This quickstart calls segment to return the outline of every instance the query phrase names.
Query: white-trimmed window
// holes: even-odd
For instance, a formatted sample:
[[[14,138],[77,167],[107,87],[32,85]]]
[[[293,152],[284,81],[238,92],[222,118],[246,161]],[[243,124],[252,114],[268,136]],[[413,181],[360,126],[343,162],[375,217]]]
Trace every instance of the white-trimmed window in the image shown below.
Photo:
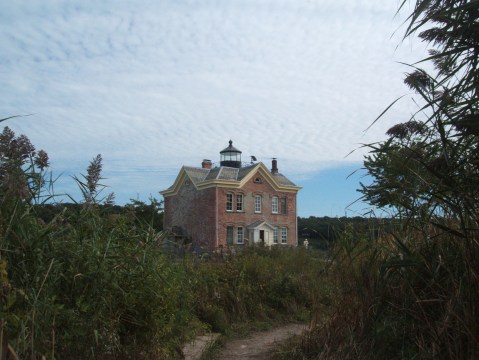
[[[236,211],[240,212],[244,211],[243,202],[243,194],[237,194],[236,197]]]
[[[273,242],[274,244],[278,244],[278,228],[274,228],[276,229],[273,229]]]
[[[278,212],[278,198],[277,196],[273,196],[272,199],[272,212],[273,214],[277,214]]]
[[[261,211],[262,198],[261,195],[256,195],[255,198],[255,213],[260,213]]]
[[[286,227],[282,227],[281,230],[281,243],[283,244],[287,244],[287,240],[288,230]]]
[[[237,244],[243,244],[244,242],[244,228],[240,226],[241,227],[237,227]]]
[[[226,196],[226,211],[233,211],[233,194],[231,193],[227,193]]]
[[[281,198],[281,213],[283,214],[287,214],[287,198],[285,197],[283,198]]]
[[[234,230],[233,226],[227,226],[226,237],[226,241],[228,245],[232,245],[233,244]]]

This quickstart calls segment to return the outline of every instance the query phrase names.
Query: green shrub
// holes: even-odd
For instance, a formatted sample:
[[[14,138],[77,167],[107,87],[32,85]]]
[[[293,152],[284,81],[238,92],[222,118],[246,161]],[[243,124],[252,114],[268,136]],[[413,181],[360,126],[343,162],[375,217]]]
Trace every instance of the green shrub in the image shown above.
[[[1,328],[3,337],[20,358],[45,356],[49,358],[92,358],[119,357],[123,354],[140,358],[153,356],[166,357],[173,356],[189,331],[187,329],[192,318],[191,308],[192,294],[187,287],[186,269],[165,257],[158,249],[163,237],[147,225],[133,224],[128,216],[109,217],[106,206],[99,207],[100,202],[108,203],[113,197],[100,198],[101,157],[95,157],[81,186],[85,201],[79,212],[66,208],[46,224],[36,214],[37,205],[44,197],[45,182],[40,181],[44,174],[37,164],[35,149],[24,135],[18,138],[7,128],[0,139],[1,170],[0,235],[0,264],[2,288],[0,295]],[[16,179],[25,179],[25,189],[17,189],[11,186],[11,173],[16,174]]]
[[[365,200],[375,206],[389,210],[395,215],[398,227],[388,235],[384,234],[377,239],[366,237],[353,239],[352,234],[345,233],[329,275],[334,297],[328,320],[317,324],[297,348],[300,357],[325,359],[479,359],[479,328],[478,324],[479,302],[479,222],[478,161],[479,135],[477,119],[479,108],[477,63],[479,44],[479,37],[473,35],[479,19],[479,10],[476,0],[417,0],[409,19],[406,36],[419,32],[420,38],[435,47],[426,60],[432,61],[435,70],[429,73],[419,67],[422,62],[414,64],[405,79],[406,85],[418,95],[420,107],[408,120],[387,130],[388,140],[366,146],[372,150],[363,163],[373,181],[361,189]],[[407,1],[400,1],[401,9]]]
[[[189,256],[177,258],[161,251],[165,235],[154,228],[156,223],[145,218],[136,218],[135,211],[117,212],[113,207],[113,194],[103,196],[101,155],[93,159],[84,176],[75,177],[83,196],[83,202],[72,205],[53,204],[52,185],[44,180],[47,162],[42,162],[26,137],[17,138],[8,128],[0,138],[0,328],[4,346],[8,344],[12,357],[25,358],[99,359],[122,358],[154,359],[179,358],[182,344],[197,333],[208,328],[225,334],[234,324],[299,318],[304,319],[320,289],[317,280],[321,273],[317,253],[300,249],[268,248],[251,248],[237,254],[225,256],[214,255],[207,261]],[[24,180],[22,189],[13,188],[11,173]],[[42,152],[40,157],[45,160],[46,153]],[[45,200],[50,202],[44,211]],[[155,202],[154,210],[160,205]]]
[[[195,285],[196,298],[202,300],[197,305],[196,310],[199,318],[207,322],[206,314],[210,314],[211,309],[222,309],[224,316],[215,312],[215,319],[221,319],[222,323],[227,320],[229,324],[243,321],[268,321],[288,318],[292,319],[304,316],[304,311],[310,309],[321,289],[317,279],[321,274],[322,267],[318,266],[318,259],[320,255],[299,249],[293,249],[252,247],[236,255],[193,264],[198,275]]]

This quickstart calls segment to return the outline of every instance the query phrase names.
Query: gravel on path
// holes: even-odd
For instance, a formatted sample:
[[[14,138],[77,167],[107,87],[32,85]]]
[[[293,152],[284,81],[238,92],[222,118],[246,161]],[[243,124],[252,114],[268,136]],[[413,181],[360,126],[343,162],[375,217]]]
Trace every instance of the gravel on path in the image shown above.
[[[306,328],[306,324],[290,324],[272,329],[271,330],[253,333],[244,338],[231,340],[225,343],[224,347],[220,350],[218,355],[216,358],[220,360],[231,360],[246,359],[265,360],[270,359],[270,355],[277,344],[295,335],[301,334]]]

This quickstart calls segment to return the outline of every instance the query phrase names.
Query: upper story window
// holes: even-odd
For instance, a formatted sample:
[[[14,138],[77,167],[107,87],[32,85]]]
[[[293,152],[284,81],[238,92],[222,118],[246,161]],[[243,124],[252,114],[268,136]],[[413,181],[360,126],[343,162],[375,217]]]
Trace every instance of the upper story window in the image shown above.
[[[278,244],[278,228],[274,228],[276,229],[273,229],[273,242],[274,244]]]
[[[236,197],[236,211],[240,212],[244,211],[243,202],[243,194],[237,194]]]
[[[287,240],[288,230],[286,227],[282,227],[281,230],[281,243],[283,244],[287,244]]]
[[[231,193],[227,193],[226,196],[226,211],[233,211],[233,194]]]
[[[272,212],[273,214],[277,214],[278,212],[278,198],[277,196],[273,196],[272,199]]]
[[[261,195],[256,195],[255,198],[255,213],[260,213],[261,211],[262,199]]]
[[[283,214],[287,214],[287,198],[285,197],[283,198],[281,198],[281,213]]]
[[[244,242],[244,228],[240,226],[241,227],[237,227],[237,243],[239,244],[243,244]]]

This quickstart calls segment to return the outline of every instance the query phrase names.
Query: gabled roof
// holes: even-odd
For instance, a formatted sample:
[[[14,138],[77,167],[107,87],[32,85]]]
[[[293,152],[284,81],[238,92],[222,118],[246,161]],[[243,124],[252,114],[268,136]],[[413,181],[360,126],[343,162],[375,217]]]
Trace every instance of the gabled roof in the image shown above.
[[[208,176],[209,171],[210,170],[201,168],[193,167],[185,167],[187,166],[183,167],[188,176],[194,184],[204,181],[207,176]]]
[[[263,225],[267,226],[271,229],[273,229],[277,228],[266,221],[264,220],[258,220],[254,222],[247,226],[248,229],[256,229],[262,226]]]
[[[163,196],[175,195],[179,190],[185,179],[189,178],[195,187],[199,190],[214,187],[222,187],[239,188],[252,178],[254,174],[258,173],[277,191],[289,191],[296,192],[302,188],[297,186],[285,176],[278,173],[272,174],[262,162],[238,168],[223,166],[217,168],[209,169],[185,166],[182,167],[173,185],[169,188],[160,192]]]

